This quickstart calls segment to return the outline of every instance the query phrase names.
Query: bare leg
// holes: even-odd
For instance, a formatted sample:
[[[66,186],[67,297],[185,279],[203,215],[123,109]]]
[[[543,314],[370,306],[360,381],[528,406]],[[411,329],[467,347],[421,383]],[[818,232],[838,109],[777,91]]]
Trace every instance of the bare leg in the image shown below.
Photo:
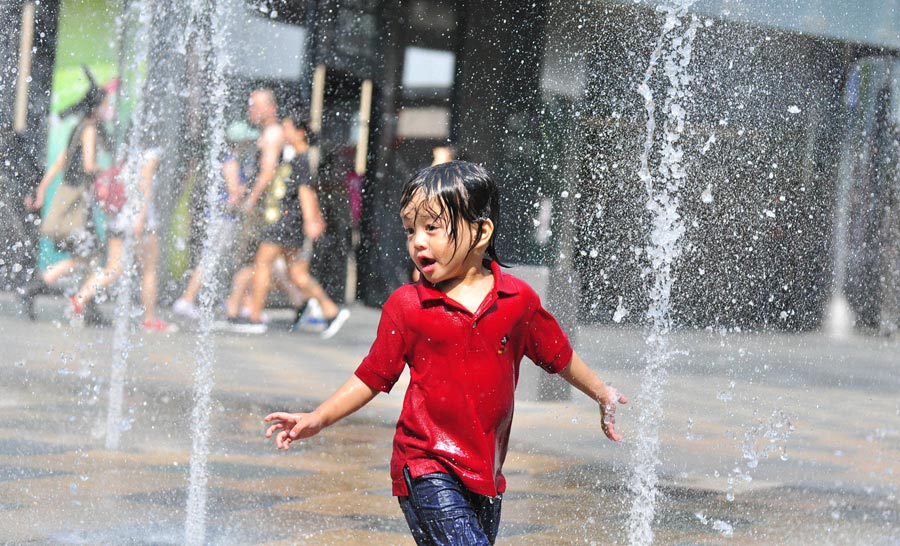
[[[274,261],[283,251],[282,246],[269,242],[262,242],[257,251],[254,266],[255,270],[252,285],[252,295],[249,319],[253,322],[259,322],[271,284],[271,275],[272,265]]]
[[[36,319],[34,304],[34,298],[45,290],[48,286],[56,281],[60,278],[73,272],[76,266],[80,266],[82,261],[68,258],[50,265],[45,271],[38,272],[24,285],[20,289],[19,293],[25,315],[32,321]]]
[[[339,310],[337,306],[324,290],[320,283],[310,275],[309,270],[310,264],[308,260],[301,259],[299,255],[299,251],[293,249],[287,253],[289,276],[308,299],[312,298],[316,298],[320,303],[324,317],[329,320],[333,318],[337,315]]]
[[[276,259],[273,265],[272,272],[272,278],[273,286],[282,291],[287,295],[290,302],[293,307],[298,308],[302,306],[307,299],[299,288],[289,277],[286,261]]]
[[[142,266],[143,270],[141,298],[144,306],[145,316],[145,322],[152,322],[157,320],[157,266],[159,254],[158,238],[155,233],[148,233],[144,235],[142,243]]]
[[[197,265],[194,270],[184,291],[180,298],[191,303],[195,302],[201,286],[202,274],[202,270],[200,265]]]
[[[50,285],[65,276],[74,272],[75,268],[80,266],[82,262],[72,258],[67,258],[50,265],[42,274],[42,279],[46,285]]]
[[[254,274],[254,269],[252,265],[246,265],[236,272],[232,280],[232,290],[226,302],[226,306],[227,316],[231,318],[237,317],[247,289],[249,287]]]
[[[93,298],[98,290],[104,288],[112,283],[120,277],[122,272],[122,263],[123,241],[121,238],[112,238],[108,240],[107,255],[107,263],[103,270],[99,273],[95,272],[90,275],[76,295],[75,298],[79,305],[82,306]]]

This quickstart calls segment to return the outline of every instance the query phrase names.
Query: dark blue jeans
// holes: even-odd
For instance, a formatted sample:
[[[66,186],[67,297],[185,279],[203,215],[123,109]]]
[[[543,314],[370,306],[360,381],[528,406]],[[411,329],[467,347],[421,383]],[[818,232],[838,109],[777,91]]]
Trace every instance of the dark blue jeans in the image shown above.
[[[416,543],[420,546],[486,546],[493,545],[499,529],[502,497],[487,497],[469,492],[455,476],[445,473],[432,473],[411,480],[408,469],[404,467],[404,474],[409,492],[409,497],[398,497],[400,505]]]

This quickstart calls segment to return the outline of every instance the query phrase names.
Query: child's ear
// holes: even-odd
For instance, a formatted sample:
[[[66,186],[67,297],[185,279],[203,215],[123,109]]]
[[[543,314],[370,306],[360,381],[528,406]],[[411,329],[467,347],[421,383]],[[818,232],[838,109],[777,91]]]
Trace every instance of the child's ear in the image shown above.
[[[494,231],[494,225],[491,219],[486,219],[481,224],[481,226],[478,232],[474,233],[474,237],[478,237],[475,248],[481,250],[485,250],[489,244]]]

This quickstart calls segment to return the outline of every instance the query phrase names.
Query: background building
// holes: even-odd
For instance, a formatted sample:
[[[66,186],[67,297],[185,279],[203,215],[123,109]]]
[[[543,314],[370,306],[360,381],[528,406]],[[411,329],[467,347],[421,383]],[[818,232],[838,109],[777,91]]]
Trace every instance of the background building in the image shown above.
[[[661,27],[660,3],[552,1],[346,0],[227,2],[232,8],[229,117],[241,118],[249,90],[263,85],[275,88],[284,112],[310,116],[322,150],[347,176],[329,181],[322,194],[331,229],[319,248],[318,271],[332,292],[354,296],[378,306],[410,274],[396,213],[397,193],[407,177],[429,162],[433,145],[452,142],[462,158],[485,164],[503,183],[501,255],[511,263],[547,265],[565,274],[550,282],[576,305],[581,320],[608,321],[620,305],[631,309],[624,321],[641,321],[645,300],[642,248],[647,224],[643,192],[636,175],[646,120],[641,96],[636,92]],[[679,205],[690,226],[679,267],[675,306],[679,322],[696,325],[762,325],[790,329],[818,327],[833,291],[837,204],[848,211],[847,294],[862,324],[876,328],[885,316],[897,316],[894,279],[876,271],[896,272],[899,266],[894,258],[897,190],[896,158],[880,151],[859,164],[846,151],[868,137],[896,146],[897,108],[893,59],[900,44],[900,15],[893,3],[729,1],[698,1],[693,9],[699,25],[691,63],[686,137],[688,180]],[[196,117],[204,88],[187,55],[174,59],[179,37],[184,35],[183,9],[159,9],[154,15],[146,93],[170,85],[174,65],[180,67],[181,87],[190,91],[157,116],[161,134],[177,135],[171,146],[197,151]],[[34,91],[30,114],[38,128],[47,111],[46,96]],[[0,112],[7,128],[12,98],[5,77]],[[183,180],[190,169],[184,162],[167,166],[172,180]],[[45,40],[53,44],[51,3],[40,3],[47,15]],[[37,48],[45,72],[53,61],[52,47]],[[866,208],[858,203],[863,195],[876,195]]]

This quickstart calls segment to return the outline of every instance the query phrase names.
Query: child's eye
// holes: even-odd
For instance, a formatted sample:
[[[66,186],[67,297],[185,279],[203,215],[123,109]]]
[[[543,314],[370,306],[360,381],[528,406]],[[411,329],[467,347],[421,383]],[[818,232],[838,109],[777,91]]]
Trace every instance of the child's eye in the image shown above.
[[[410,227],[404,227],[404,232],[405,232],[407,236],[412,236],[414,233],[414,229]]]
[[[439,226],[435,224],[428,224],[424,227],[426,227],[426,231],[434,231],[440,228],[439,227]]]

